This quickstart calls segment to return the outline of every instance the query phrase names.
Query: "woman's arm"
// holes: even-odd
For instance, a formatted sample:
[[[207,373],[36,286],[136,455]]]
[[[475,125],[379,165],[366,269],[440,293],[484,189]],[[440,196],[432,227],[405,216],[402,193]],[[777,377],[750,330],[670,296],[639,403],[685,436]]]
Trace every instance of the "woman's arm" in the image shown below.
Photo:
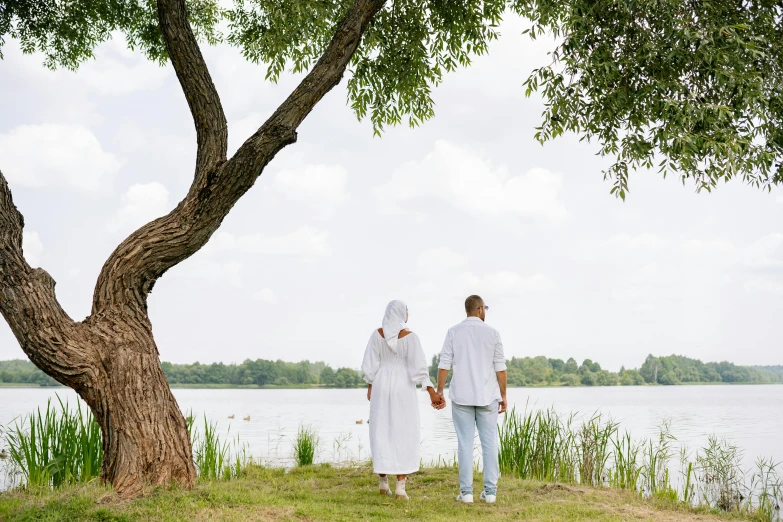
[[[380,366],[380,358],[379,347],[376,338],[376,332],[374,331],[369,340],[366,348],[361,368],[365,382],[370,386],[374,380]],[[370,391],[368,387],[368,401],[370,398]]]
[[[430,378],[429,369],[419,338],[415,334],[411,334],[407,356],[408,369],[410,378],[414,385],[420,384],[423,390],[427,391],[430,396],[432,406],[438,410],[445,406],[445,402],[440,395],[436,392],[433,384]]]

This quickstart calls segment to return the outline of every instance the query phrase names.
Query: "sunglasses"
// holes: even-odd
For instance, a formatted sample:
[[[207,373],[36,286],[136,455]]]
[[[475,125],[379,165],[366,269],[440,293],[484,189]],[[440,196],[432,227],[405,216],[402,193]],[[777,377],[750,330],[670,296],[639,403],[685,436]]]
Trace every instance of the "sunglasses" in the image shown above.
[[[487,304],[483,305],[479,308],[483,308],[485,311],[489,311],[489,305],[485,305]]]

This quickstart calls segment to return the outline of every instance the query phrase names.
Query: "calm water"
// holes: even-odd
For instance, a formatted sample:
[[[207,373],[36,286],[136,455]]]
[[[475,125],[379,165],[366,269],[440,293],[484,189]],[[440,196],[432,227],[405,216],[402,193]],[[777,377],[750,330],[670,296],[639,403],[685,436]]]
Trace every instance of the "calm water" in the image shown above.
[[[509,402],[518,409],[554,407],[561,415],[575,412],[588,417],[598,410],[618,422],[636,438],[655,437],[663,420],[670,420],[672,434],[683,444],[692,449],[700,447],[711,433],[730,440],[743,449],[746,466],[751,466],[757,457],[776,457],[783,460],[783,385],[763,386],[598,387],[594,388],[513,388],[508,390]],[[174,393],[182,409],[216,422],[222,433],[239,437],[254,458],[268,463],[286,464],[291,454],[291,442],[300,424],[312,425],[319,431],[321,439],[318,461],[341,461],[367,458],[369,454],[368,420],[369,406],[364,389],[340,390],[269,390],[251,389],[233,390],[175,389]],[[450,407],[440,411],[432,410],[425,393],[420,393],[422,459],[427,463],[440,457],[451,461],[457,448]],[[69,389],[0,388],[0,425],[7,426],[17,417],[44,405],[57,394],[73,403],[78,397]]]

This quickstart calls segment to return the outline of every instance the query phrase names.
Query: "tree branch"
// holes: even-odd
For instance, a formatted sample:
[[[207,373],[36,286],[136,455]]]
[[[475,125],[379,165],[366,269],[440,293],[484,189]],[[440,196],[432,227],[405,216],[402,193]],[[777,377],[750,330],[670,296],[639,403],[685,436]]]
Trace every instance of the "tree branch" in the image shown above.
[[[91,348],[87,345],[74,342],[76,330],[83,329],[83,325],[75,323],[60,306],[55,294],[55,282],[47,272],[40,268],[32,269],[24,259],[22,243],[24,221],[21,214],[14,205],[10,189],[1,171],[0,174],[0,311],[8,323],[23,350],[33,363],[60,382],[78,389],[85,385],[92,369],[87,363],[86,352]]]
[[[203,154],[200,150],[195,179],[187,195],[171,213],[148,224],[135,232],[118,247],[105,263],[96,285],[92,314],[104,314],[108,309],[129,308],[146,310],[146,298],[157,280],[167,270],[198,251],[218,228],[235,203],[251,188],[265,167],[279,151],[297,140],[296,129],[320,100],[340,81],[370,22],[387,0],[356,0],[336,29],[324,53],[310,72],[260,129],[247,140],[230,160],[198,170]],[[221,107],[206,67],[190,30],[185,31],[181,24],[186,24],[183,0],[158,0],[161,23],[174,66],[194,116],[198,132],[203,132],[210,141],[209,134],[225,127],[222,109],[209,116],[206,111]],[[195,63],[183,63],[184,58],[193,59]],[[190,35],[191,39],[181,40],[183,34]],[[212,160],[220,162],[222,157]]]
[[[219,96],[188,20],[185,0],[158,0],[158,11],[159,21],[166,45],[167,51],[191,111],[197,134],[197,156],[195,177],[197,182],[219,163],[226,160],[228,131],[226,119]]]

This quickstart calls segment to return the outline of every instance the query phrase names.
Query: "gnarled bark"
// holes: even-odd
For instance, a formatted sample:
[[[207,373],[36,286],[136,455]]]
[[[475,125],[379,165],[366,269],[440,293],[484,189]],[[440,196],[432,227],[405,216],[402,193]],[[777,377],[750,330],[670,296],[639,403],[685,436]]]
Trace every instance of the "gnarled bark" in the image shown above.
[[[158,0],[159,21],[170,57],[193,117],[197,133],[197,152],[194,180],[187,194],[172,212],[143,226],[123,241],[105,262],[96,284],[91,315],[82,322],[75,322],[62,310],[55,296],[53,279],[44,270],[31,268],[24,260],[22,249],[23,218],[13,204],[9,187],[0,171],[0,310],[31,361],[58,381],[75,389],[91,408],[102,429],[104,454],[102,477],[124,496],[139,494],[146,485],[178,484],[190,488],[196,479],[186,422],[169,388],[162,371],[147,312],[147,297],[156,282],[167,270],[197,252],[215,232],[236,202],[251,188],[262,171],[281,149],[297,140],[296,129],[325,94],[338,84],[370,21],[383,6],[386,0],[356,0],[336,29],[333,39],[308,75],[257,132],[247,139],[234,156],[227,160],[227,124],[220,100],[187,19],[185,0]]]

